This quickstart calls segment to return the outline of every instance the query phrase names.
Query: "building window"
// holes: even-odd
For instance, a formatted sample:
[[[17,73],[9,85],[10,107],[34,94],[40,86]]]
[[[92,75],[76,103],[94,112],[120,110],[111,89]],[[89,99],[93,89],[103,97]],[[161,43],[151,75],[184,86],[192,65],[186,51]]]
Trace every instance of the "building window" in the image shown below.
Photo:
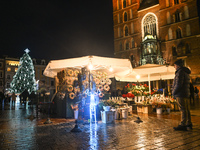
[[[167,24],[170,24],[171,22],[171,17],[170,12],[167,12]]]
[[[129,42],[127,40],[125,43],[125,50],[129,50]]]
[[[7,71],[10,72],[11,70],[10,66],[9,68],[8,66]]]
[[[7,79],[10,79],[10,75],[7,75]]]
[[[128,37],[128,28],[129,27],[125,26],[125,33],[124,31],[126,37],[127,35]]]
[[[133,17],[133,11],[134,10],[130,9],[130,19],[134,18]]]
[[[0,71],[0,78],[3,78],[3,71]]]
[[[186,36],[190,36],[191,34],[190,25],[188,23],[186,26]]]
[[[180,16],[180,14],[178,10],[177,10],[175,14],[175,22],[180,22],[181,21]]]
[[[120,23],[120,14],[118,14],[118,23]]]
[[[41,59],[41,65],[46,65],[44,58],[42,61]]]
[[[122,42],[120,42],[119,47],[120,51],[122,51]]]
[[[123,0],[123,8],[126,8],[126,0]]]
[[[3,63],[1,61],[0,63],[0,68],[4,67],[3,66]]]
[[[173,29],[169,28],[168,33],[168,40],[172,40],[173,38],[172,30]]]
[[[172,46],[172,54],[173,56],[177,56],[177,54],[176,47],[174,46]]]
[[[121,37],[121,29],[122,28],[118,27],[118,37]]]
[[[121,8],[119,7],[120,5],[119,4],[119,0],[117,0],[117,9]]]
[[[186,54],[187,54],[191,53],[190,46],[187,42],[186,47]]]
[[[3,82],[1,80],[0,82],[0,87],[4,86],[3,85]]]
[[[54,81],[51,81],[51,86],[54,86]]]
[[[158,35],[157,24],[157,19],[156,15],[152,13],[149,13],[145,15],[142,20],[142,38],[144,38],[146,34],[150,34],[154,36]]]
[[[184,6],[184,16],[186,20],[187,18],[188,20],[189,16],[188,6]]]
[[[11,83],[7,82],[7,88],[10,88],[10,84]]]
[[[133,38],[131,42],[132,44],[132,48],[136,47],[135,46],[135,43]]]
[[[17,72],[18,68],[15,68],[15,72]]]
[[[174,4],[179,4],[179,0],[174,0]]]
[[[125,23],[128,19],[127,18],[127,12],[125,12],[124,15],[124,21]]]
[[[177,39],[182,38],[181,29],[179,27],[176,31],[176,35]]]
[[[134,33],[134,25],[132,21],[131,26],[131,33]]]

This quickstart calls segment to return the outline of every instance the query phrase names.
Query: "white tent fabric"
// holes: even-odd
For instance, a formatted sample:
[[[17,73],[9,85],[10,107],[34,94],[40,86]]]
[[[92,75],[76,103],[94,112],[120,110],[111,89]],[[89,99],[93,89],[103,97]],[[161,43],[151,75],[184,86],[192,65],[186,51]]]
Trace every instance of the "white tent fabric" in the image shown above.
[[[173,66],[169,66],[153,64],[148,64],[146,65],[140,66],[132,69],[131,73],[129,73],[125,74],[125,71],[123,75],[122,76],[122,72],[118,74],[116,74],[116,79],[120,81],[133,82],[137,82],[137,81],[141,82],[150,81],[148,80],[153,81],[163,79],[163,80],[172,79],[174,78],[175,74],[175,68]],[[135,76],[140,75],[140,78],[138,79],[135,78],[137,77]]]
[[[173,79],[175,75],[175,68],[173,66],[169,66],[153,64],[148,64],[146,65],[145,65],[132,69],[131,73],[126,74],[122,75],[122,73],[119,74],[115,76],[117,81],[132,82],[143,82],[148,81],[149,83],[149,92],[151,89],[150,81],[153,81],[163,79],[161,80]],[[140,77],[138,80],[136,77],[138,74]]]
[[[80,69],[84,67],[86,67],[91,64],[93,67],[92,71],[93,70],[106,72],[109,78],[114,77],[115,77],[115,74],[119,73],[118,76],[119,76],[123,75],[118,72],[124,72],[127,74],[131,72],[132,67],[130,62],[129,59],[110,58],[108,57],[90,56],[83,56],[85,57],[72,58],[60,60],[53,60],[49,62],[44,71],[44,75],[48,77],[55,78],[53,77],[57,76],[57,72],[59,72],[63,69],[68,68],[73,68]],[[109,70],[111,67],[113,70],[111,73]]]

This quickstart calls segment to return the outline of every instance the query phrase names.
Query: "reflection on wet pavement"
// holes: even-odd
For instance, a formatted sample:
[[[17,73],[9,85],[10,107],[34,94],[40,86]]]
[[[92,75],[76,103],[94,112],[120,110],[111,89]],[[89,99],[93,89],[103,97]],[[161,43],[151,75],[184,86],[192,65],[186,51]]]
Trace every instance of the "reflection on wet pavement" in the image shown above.
[[[0,113],[0,149],[20,149],[39,149],[43,150],[54,149],[74,150],[79,149],[125,149],[125,150],[140,149],[200,149],[200,108],[197,102],[196,106],[191,107],[192,119],[194,125],[194,129],[189,131],[174,131],[173,127],[178,125],[180,118],[180,114],[178,111],[160,115],[152,114],[138,114],[143,122],[139,124],[135,123],[137,115],[134,114],[126,119],[117,120],[112,124],[105,124],[100,121],[96,124],[80,123],[79,128],[83,131],[79,133],[74,133],[70,132],[74,125],[74,119],[55,118],[51,118],[52,124],[43,124],[47,118],[47,114],[37,113],[35,108],[32,109],[18,104],[14,107],[9,105],[1,106]],[[33,114],[36,118],[32,120],[26,118]]]

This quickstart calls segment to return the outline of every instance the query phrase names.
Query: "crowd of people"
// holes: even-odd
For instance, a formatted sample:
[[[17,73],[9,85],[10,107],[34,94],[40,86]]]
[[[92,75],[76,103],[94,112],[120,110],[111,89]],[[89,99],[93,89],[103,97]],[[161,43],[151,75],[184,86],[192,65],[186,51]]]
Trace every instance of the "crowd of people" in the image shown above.
[[[13,93],[8,94],[4,95],[1,91],[0,93],[0,104],[4,103],[5,105],[10,104],[13,106],[15,106],[17,95],[17,94],[13,92]],[[36,95],[33,91],[30,95],[29,92],[26,90],[19,95],[20,103],[21,104],[25,104],[26,106],[27,102],[30,102],[32,105],[35,101],[36,99]]]

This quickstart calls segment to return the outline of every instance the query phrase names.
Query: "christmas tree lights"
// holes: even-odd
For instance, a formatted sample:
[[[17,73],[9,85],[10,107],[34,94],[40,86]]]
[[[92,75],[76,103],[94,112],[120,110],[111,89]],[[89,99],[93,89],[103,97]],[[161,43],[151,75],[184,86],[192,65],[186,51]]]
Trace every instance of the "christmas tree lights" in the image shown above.
[[[10,85],[10,92],[13,92],[17,94],[21,94],[26,88],[29,93],[33,92],[32,91],[36,92],[36,86],[35,73],[33,63],[31,58],[28,53],[31,52],[27,49],[26,49],[24,54],[23,55],[20,59],[20,61],[18,69],[16,73],[13,77],[13,79]]]

